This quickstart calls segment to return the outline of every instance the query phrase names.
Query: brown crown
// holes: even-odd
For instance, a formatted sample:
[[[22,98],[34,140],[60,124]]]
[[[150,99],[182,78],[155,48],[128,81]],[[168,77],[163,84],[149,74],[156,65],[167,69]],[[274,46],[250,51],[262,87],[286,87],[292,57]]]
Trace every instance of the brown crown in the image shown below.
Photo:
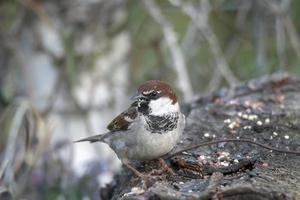
[[[177,98],[176,95],[170,86],[166,83],[162,81],[158,80],[151,80],[139,86],[138,91],[138,92],[143,93],[149,91],[154,90],[160,93],[161,96],[165,96],[170,98],[171,99],[173,104],[174,104],[177,102]]]

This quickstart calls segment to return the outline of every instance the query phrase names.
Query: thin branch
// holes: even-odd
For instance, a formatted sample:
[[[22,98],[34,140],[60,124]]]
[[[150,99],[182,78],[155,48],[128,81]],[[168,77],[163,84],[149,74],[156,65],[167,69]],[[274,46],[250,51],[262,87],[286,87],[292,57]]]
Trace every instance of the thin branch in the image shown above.
[[[279,149],[275,147],[270,147],[272,146],[267,145],[254,141],[250,139],[220,139],[218,140],[214,140],[197,144],[184,148],[172,154],[167,155],[163,158],[170,158],[180,154],[187,151],[201,147],[214,145],[215,144],[223,143],[227,142],[240,143],[247,143],[251,144],[273,151],[281,153],[292,154],[299,156],[300,156],[300,151],[289,150],[283,149]]]
[[[158,7],[153,0],[144,0],[144,2],[145,6],[149,13],[153,18],[160,26],[163,32],[165,40],[171,54],[174,67],[178,77],[178,85],[182,92],[185,101],[191,100],[193,96],[193,92],[192,88],[188,74],[186,65],[184,57],[181,49],[179,45],[178,44],[178,39],[176,34],[172,26],[169,21],[165,18]]]
[[[293,48],[298,58],[300,58],[300,40],[294,24],[290,17],[291,16],[286,16],[284,22],[285,22],[285,26],[287,30],[287,32],[289,36],[291,45]]]
[[[28,103],[24,101],[22,101],[18,107],[13,117],[8,135],[8,138],[6,143],[7,147],[6,147],[0,168],[0,178],[4,178],[8,183],[13,184],[15,184],[14,179],[14,174],[12,166],[12,162],[14,159],[13,157],[15,156],[16,146],[19,140],[18,139],[19,135],[18,135],[21,129],[23,122],[24,117],[29,107]],[[16,185],[12,185],[14,189],[15,186]]]
[[[181,48],[184,55],[187,61],[191,58],[195,56],[196,55],[200,45],[195,45],[195,41],[196,43],[199,37],[199,32],[197,26],[196,28],[193,22],[189,23],[188,27],[184,36],[181,43]]]
[[[300,58],[300,40],[297,31],[293,22],[290,17],[288,11],[287,13],[290,4],[290,0],[283,0],[280,5],[275,1],[264,0],[260,2],[262,3],[262,5],[270,11],[271,11],[272,14],[276,16],[281,16],[282,19],[285,27],[286,29],[286,33],[287,33],[290,40],[291,45],[295,52],[298,58]]]
[[[284,69],[286,65],[286,57],[285,53],[286,49],[286,45],[284,23],[281,16],[277,16],[275,21],[276,39],[276,44],[277,56],[279,60],[279,67],[282,69]]]
[[[188,3],[183,3],[179,0],[169,0],[169,1],[172,5],[180,8],[183,12],[185,14],[190,17],[192,21],[203,35],[208,42],[215,59],[217,68],[218,68],[223,76],[232,88],[238,82],[237,78],[234,76],[229,67],[224,55],[222,51],[219,43],[217,37],[208,23],[208,17],[210,10],[210,6],[209,1],[205,0],[201,0],[201,5],[198,10],[195,7]]]
[[[218,88],[220,84],[222,79],[220,78],[222,78],[221,75],[220,70],[217,69],[219,68],[214,68],[214,69],[211,79],[210,77],[210,81],[207,88],[207,91],[210,93],[214,91]]]
[[[285,53],[286,49],[286,44],[285,27],[286,25],[285,18],[288,17],[287,12],[290,6],[290,0],[281,0],[280,2],[276,1],[266,1],[262,2],[266,5],[265,7],[271,11],[275,17],[275,24],[276,36],[277,54],[279,61],[280,68],[283,68],[286,64],[286,57]]]
[[[267,51],[266,40],[267,34],[266,23],[266,17],[262,9],[257,5],[256,6],[254,20],[254,30],[256,53],[256,66],[258,74],[261,74],[259,75],[266,73],[266,67],[268,62],[267,59]]]
[[[225,56],[229,62],[232,58],[238,50],[238,48],[242,40],[242,35],[245,33],[246,29],[245,22],[250,12],[253,2],[251,1],[243,1],[238,11],[235,21],[235,30],[236,30],[231,37],[230,41],[228,43],[225,48]]]

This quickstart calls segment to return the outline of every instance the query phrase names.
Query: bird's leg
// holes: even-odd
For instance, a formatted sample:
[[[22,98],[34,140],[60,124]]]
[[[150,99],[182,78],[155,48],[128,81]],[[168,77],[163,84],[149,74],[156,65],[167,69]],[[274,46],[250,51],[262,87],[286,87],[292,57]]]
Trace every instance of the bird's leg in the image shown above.
[[[162,175],[167,173],[169,175],[175,175],[175,173],[173,171],[168,165],[165,161],[165,160],[161,158],[157,158],[159,159],[156,159],[156,163],[158,160],[158,169],[154,169],[149,173],[152,175]]]
[[[149,175],[144,174],[140,172],[132,166],[126,161],[123,161],[123,163],[129,170],[133,172],[133,174],[142,180],[143,180],[146,187],[147,188],[154,184],[158,177],[155,176],[157,175],[161,175],[166,172],[167,174],[171,175],[175,175],[175,174],[171,168],[168,165],[165,161],[164,159],[160,158],[159,157],[158,161],[160,169],[161,170],[152,170]]]
[[[144,174],[140,172],[129,164],[130,163],[124,162],[122,163],[138,177],[143,180],[146,187],[147,188],[148,188],[154,184],[155,180],[150,176]]]
[[[124,162],[123,164],[130,170],[135,174],[133,175],[135,175],[140,178],[143,179],[144,179],[146,175],[143,174],[133,167],[128,163]]]
[[[171,169],[165,161],[164,159],[160,158],[158,159],[160,167],[162,168],[163,172],[166,172],[171,175],[175,175],[174,171]]]

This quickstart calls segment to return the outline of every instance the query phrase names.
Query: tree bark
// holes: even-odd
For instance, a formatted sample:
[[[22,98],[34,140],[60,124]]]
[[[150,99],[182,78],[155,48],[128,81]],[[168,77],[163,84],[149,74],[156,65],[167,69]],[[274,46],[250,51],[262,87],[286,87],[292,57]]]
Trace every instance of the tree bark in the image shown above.
[[[114,183],[100,191],[104,199],[165,199],[222,199],[226,200],[239,199],[300,199],[300,156],[273,152],[247,143],[222,143],[194,149],[165,160],[174,171],[173,175],[164,174],[152,176],[155,181],[147,190],[140,179],[135,177],[126,169],[116,176]],[[276,148],[300,151],[300,79],[286,74],[275,74],[273,75],[253,80],[242,84],[230,90],[224,89],[208,96],[199,98],[194,102],[184,106],[183,110],[186,111],[187,124],[181,141],[170,154],[190,145],[221,138],[247,138]],[[141,172],[155,174],[154,169],[159,169],[155,161],[146,163],[142,163],[136,166]]]

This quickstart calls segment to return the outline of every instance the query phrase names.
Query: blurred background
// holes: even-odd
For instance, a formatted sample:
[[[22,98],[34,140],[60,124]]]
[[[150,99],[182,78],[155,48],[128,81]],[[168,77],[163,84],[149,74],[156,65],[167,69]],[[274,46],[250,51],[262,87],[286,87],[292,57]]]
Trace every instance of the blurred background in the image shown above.
[[[111,119],[127,107],[137,85],[149,79],[160,79],[169,82],[176,90],[182,102],[189,102],[196,98],[225,86],[232,87],[242,81],[269,74],[278,71],[286,71],[296,75],[300,75],[300,2],[295,0],[149,0],[3,0],[0,3],[0,72],[0,198],[31,199],[99,199],[99,188],[111,181],[113,175],[120,170],[120,163],[112,151],[105,144],[73,144],[72,141],[91,135],[104,132]]]

